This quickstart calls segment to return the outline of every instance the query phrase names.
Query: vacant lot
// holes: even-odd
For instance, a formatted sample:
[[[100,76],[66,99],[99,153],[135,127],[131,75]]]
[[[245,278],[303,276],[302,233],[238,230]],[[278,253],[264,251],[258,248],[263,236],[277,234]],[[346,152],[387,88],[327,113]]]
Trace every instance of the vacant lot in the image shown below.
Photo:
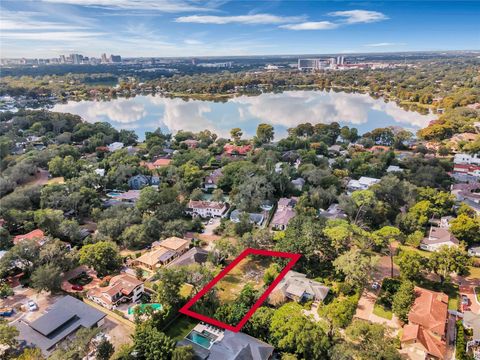
[[[267,257],[259,259],[252,259],[251,257],[247,257],[234,267],[215,287],[217,289],[220,300],[224,303],[235,301],[246,284],[250,284],[255,290],[259,290],[263,288],[265,284],[263,279],[264,273],[273,260],[272,258]]]

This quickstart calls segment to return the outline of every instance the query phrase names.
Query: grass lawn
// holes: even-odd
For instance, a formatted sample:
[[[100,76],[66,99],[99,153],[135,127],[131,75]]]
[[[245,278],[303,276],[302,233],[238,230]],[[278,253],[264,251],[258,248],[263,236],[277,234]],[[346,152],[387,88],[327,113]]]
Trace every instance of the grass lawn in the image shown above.
[[[188,316],[184,315],[180,315],[177,319],[174,320],[170,326],[166,329],[165,334],[172,338],[173,340],[178,341],[182,339],[194,328],[198,321]]]
[[[377,303],[374,304],[373,314],[374,314],[380,317],[390,320],[392,319],[393,314],[391,310],[387,309],[381,305]]]
[[[475,292],[477,301],[479,301],[480,303],[480,287],[475,287]]]
[[[247,257],[234,267],[215,287],[218,291],[219,298],[222,303],[235,301],[243,288],[247,283],[251,284],[254,289],[258,290],[264,287],[263,274],[273,259],[267,258],[263,258],[260,260],[254,260],[249,257]]]
[[[470,268],[469,266],[469,275],[466,277],[469,279],[479,279],[480,277],[480,267],[475,267],[471,266]]]

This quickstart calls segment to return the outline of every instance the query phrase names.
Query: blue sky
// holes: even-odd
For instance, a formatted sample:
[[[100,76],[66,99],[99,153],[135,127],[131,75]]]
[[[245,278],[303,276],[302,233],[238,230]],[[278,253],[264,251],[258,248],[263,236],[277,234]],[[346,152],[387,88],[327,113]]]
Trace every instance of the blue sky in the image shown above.
[[[441,50],[480,49],[480,1],[301,1],[289,1],[271,0],[267,1],[179,0],[2,0],[0,6],[0,36],[2,57],[51,57],[74,52],[99,57],[102,52],[131,56],[204,56],[297,54]]]

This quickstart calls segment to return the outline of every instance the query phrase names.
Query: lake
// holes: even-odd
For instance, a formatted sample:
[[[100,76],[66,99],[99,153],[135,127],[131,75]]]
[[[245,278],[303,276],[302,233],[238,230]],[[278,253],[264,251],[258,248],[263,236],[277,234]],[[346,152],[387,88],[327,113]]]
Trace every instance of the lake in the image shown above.
[[[367,94],[326,91],[288,91],[281,93],[265,93],[258,96],[241,96],[230,99],[226,102],[217,102],[147,95],[130,98],[119,98],[108,101],[85,101],[56,104],[52,110],[80,115],[85,121],[92,122],[104,121],[109,123],[116,128],[134,130],[143,141],[145,131],[153,131],[159,127],[164,131],[174,133],[181,129],[196,132],[206,129],[213,131],[222,137],[229,137],[229,130],[235,127],[242,128],[245,137],[253,137],[258,123],[267,123],[273,125],[275,129],[276,139],[286,136],[288,128],[307,122],[314,124],[335,122],[357,128],[361,134],[379,127],[400,126],[414,132],[427,125],[433,119],[437,117],[433,114],[423,115],[416,112],[404,110],[395,103],[373,98]]]

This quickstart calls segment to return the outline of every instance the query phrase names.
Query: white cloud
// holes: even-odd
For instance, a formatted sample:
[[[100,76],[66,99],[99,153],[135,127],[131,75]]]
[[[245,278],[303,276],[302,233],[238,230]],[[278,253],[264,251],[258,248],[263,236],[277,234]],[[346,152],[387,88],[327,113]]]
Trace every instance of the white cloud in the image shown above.
[[[338,17],[344,18],[344,22],[348,24],[365,23],[369,23],[376,22],[388,19],[386,15],[380,12],[375,11],[361,10],[351,10],[347,11],[337,11],[328,13],[329,16]]]
[[[203,42],[198,40],[192,39],[187,39],[183,41],[185,42],[184,43],[188,45],[199,45],[203,44]]]
[[[208,11],[213,9],[208,4],[205,6],[197,6],[198,2],[194,1],[170,0],[41,0],[44,2],[93,7],[99,7],[116,10],[151,10],[174,13],[175,12],[200,11]]]
[[[282,25],[279,27],[282,28],[292,30],[325,30],[334,29],[338,27],[338,24],[333,23],[329,21],[321,21],[317,22],[305,22],[296,24],[292,24]]]
[[[400,43],[384,42],[380,42],[382,43],[378,43],[366,44],[362,46],[369,47],[383,47],[396,46],[400,46],[407,45],[404,43]]]
[[[228,24],[232,23],[249,24],[278,24],[290,22],[296,22],[304,20],[304,17],[286,17],[269,14],[254,14],[250,15],[224,16],[193,15],[189,16],[184,16],[176,18],[174,22],[183,23],[189,23],[212,24]]]
[[[97,32],[87,32],[63,31],[53,32],[47,31],[42,32],[0,32],[0,39],[11,40],[37,40],[46,42],[57,41],[79,41],[106,35],[105,33]]]

